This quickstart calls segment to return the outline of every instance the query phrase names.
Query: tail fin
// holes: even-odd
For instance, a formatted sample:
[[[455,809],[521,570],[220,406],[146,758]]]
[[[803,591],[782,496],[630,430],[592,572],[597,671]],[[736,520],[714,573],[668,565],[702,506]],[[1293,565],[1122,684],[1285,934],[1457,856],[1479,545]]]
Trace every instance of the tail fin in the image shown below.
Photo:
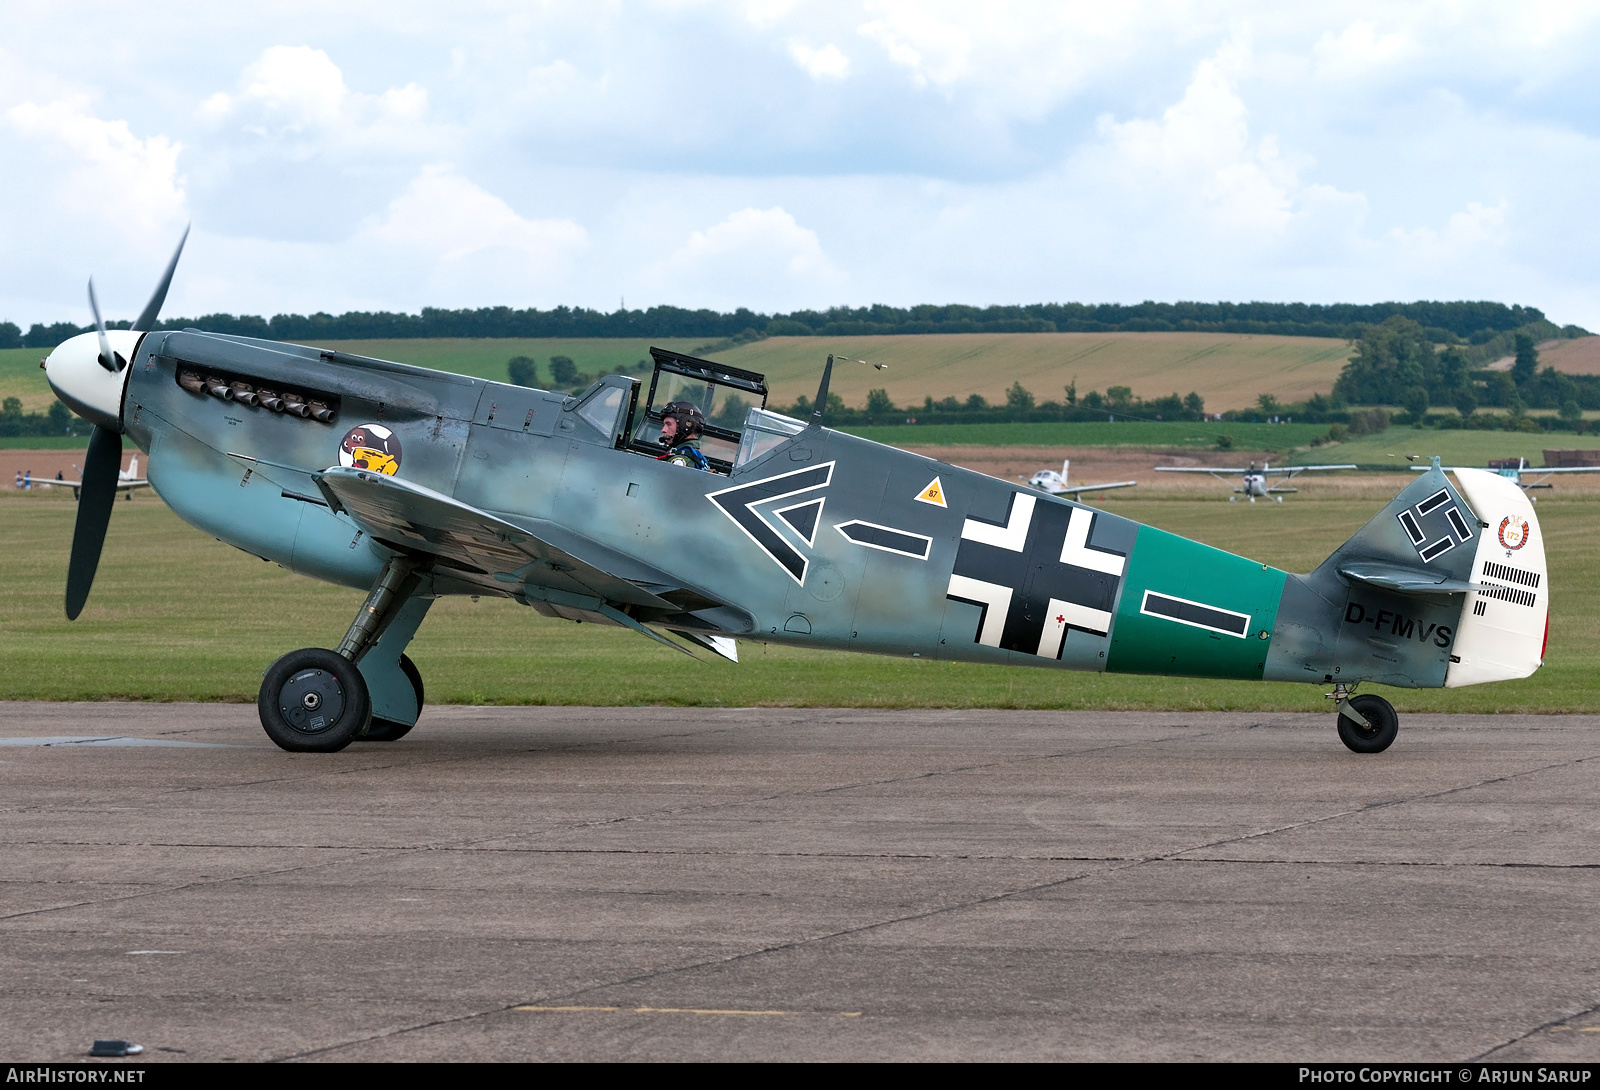
[[[1341,660],[1355,667],[1361,643],[1373,645],[1370,657],[1392,663],[1395,673],[1415,678],[1413,683],[1453,687],[1526,677],[1542,664],[1548,612],[1546,563],[1537,517],[1525,493],[1514,481],[1480,469],[1455,469],[1453,484],[1437,464],[1408,486],[1305,580],[1330,600],[1337,581],[1350,589],[1340,629]],[[1418,631],[1444,632],[1431,643],[1448,652],[1441,676],[1420,661],[1431,654],[1403,637],[1414,614]],[[1449,627],[1433,629],[1435,620]]]

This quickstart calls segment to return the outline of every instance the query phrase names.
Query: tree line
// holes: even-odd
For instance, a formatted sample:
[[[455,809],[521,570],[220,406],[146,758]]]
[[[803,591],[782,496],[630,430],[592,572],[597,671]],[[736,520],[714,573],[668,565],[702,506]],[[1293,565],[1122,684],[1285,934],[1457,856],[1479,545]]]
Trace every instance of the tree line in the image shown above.
[[[39,436],[58,436],[78,433],[87,434],[88,425],[74,416],[62,402],[54,401],[44,413],[25,413],[20,398],[8,397],[0,401],[0,437]]]
[[[1041,303],[1011,306],[940,305],[843,307],[765,314],[742,308],[729,312],[667,306],[606,312],[579,307],[535,308],[488,307],[471,309],[423,308],[419,313],[373,312],[255,315],[214,314],[162,321],[161,329],[196,328],[216,333],[290,341],[432,338],[715,338],[734,344],[774,336],[853,336],[895,334],[1056,332],[1209,332],[1357,338],[1363,329],[1399,317],[1416,324],[1432,344],[1483,345],[1525,328],[1541,339],[1586,333],[1577,326],[1557,327],[1537,308],[1483,301],[1430,301],[1357,304],[1147,302],[1136,304]],[[0,322],[0,348],[49,348],[91,327],[65,322],[32,324],[25,332],[12,322]]]
[[[1470,426],[1479,407],[1505,408],[1510,418],[1524,417],[1529,409],[1554,409],[1569,426],[1580,426],[1584,409],[1600,409],[1600,375],[1566,375],[1549,366],[1541,366],[1534,334],[1527,330],[1513,331],[1509,346],[1514,356],[1510,370],[1490,370],[1483,355],[1453,345],[1438,349],[1418,324],[1398,315],[1366,330],[1354,343],[1354,352],[1332,389],[1332,405],[1401,405],[1415,422],[1424,420],[1431,409],[1454,410],[1461,420],[1456,426]]]

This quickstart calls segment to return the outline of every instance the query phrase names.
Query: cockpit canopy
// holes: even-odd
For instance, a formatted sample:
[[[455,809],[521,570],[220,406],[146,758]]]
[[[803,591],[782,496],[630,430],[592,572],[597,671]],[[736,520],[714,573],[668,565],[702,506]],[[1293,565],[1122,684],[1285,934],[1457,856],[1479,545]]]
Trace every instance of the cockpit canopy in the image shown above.
[[[764,408],[768,392],[763,375],[734,367],[654,347],[649,350],[656,364],[644,402],[632,412],[626,446],[641,453],[660,454],[664,449],[659,443],[662,425],[662,409],[673,401],[688,401],[700,408],[707,421],[699,447],[714,469],[727,474],[736,464],[747,415],[752,408]]]

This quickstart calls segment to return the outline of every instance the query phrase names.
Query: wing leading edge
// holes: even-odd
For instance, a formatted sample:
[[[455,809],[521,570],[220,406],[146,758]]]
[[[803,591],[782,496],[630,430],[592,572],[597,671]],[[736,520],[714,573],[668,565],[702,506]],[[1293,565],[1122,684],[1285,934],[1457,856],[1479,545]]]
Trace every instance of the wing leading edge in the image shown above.
[[[332,510],[346,514],[381,545],[432,559],[438,572],[525,602],[549,614],[576,619],[603,620],[636,630],[680,651],[686,650],[642,623],[659,623],[670,630],[713,628],[688,611],[709,608],[724,612],[730,608],[696,591],[651,581],[648,589],[639,582],[613,573],[509,521],[422,486],[395,477],[347,467],[334,467],[311,476]]]

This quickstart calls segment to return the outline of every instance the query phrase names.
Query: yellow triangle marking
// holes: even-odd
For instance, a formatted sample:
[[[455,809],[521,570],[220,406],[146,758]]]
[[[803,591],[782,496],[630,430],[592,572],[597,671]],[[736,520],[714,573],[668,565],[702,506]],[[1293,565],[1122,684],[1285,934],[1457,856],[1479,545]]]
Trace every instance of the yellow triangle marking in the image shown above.
[[[944,497],[940,479],[936,477],[914,498],[918,501],[927,503],[944,508],[948,508]]]

